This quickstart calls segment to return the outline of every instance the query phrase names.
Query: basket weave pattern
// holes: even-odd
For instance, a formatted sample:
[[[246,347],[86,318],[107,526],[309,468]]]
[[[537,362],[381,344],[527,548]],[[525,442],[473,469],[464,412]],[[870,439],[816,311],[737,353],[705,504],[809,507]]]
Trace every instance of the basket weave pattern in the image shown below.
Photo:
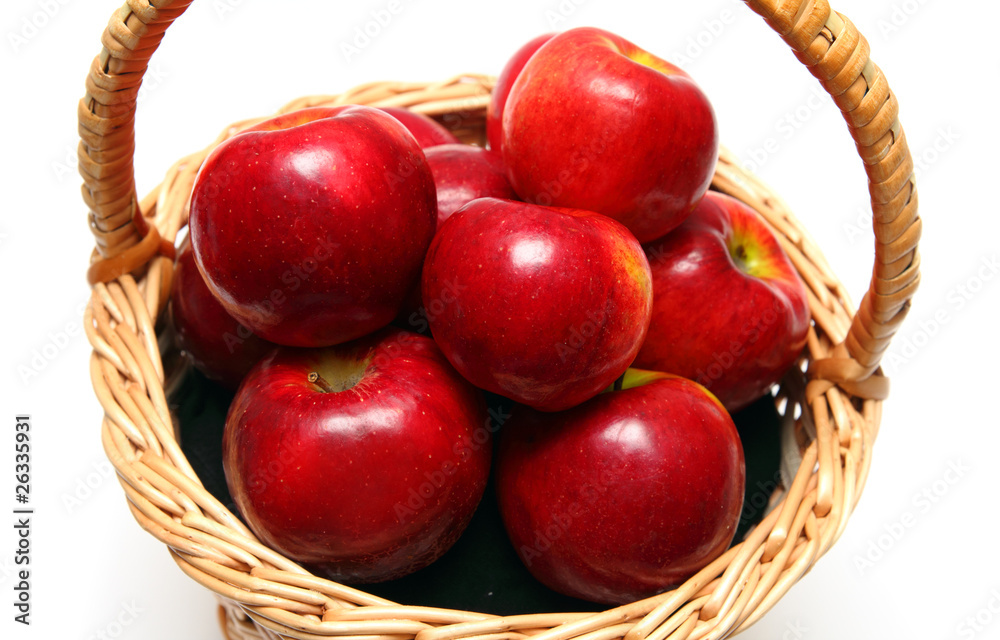
[[[831,10],[826,1],[748,1],[820,82],[841,110],[868,175],[875,241],[875,262],[870,287],[857,310],[801,224],[774,193],[741,168],[723,148],[712,186],[749,204],[766,218],[805,282],[814,321],[803,358],[804,372],[794,369],[780,385],[777,397],[785,425],[783,480],[764,519],[741,541],[680,587],[658,596],[598,613],[554,613],[500,617],[473,612],[405,606],[315,576],[260,543],[238,519],[206,491],[180,449],[167,400],[168,390],[183,370],[159,322],[169,296],[174,240],[187,220],[187,206],[194,178],[206,154],[224,139],[260,120],[233,124],[208,147],[173,164],[161,184],[140,201],[135,190],[133,164],[136,97],[147,65],[168,26],[186,9],[191,0],[130,0],[114,14],[102,38],[103,49],[92,65],[79,111],[83,195],[96,245],[88,275],[93,291],[84,322],[93,351],[89,366],[95,392],[105,412],[100,435],[138,524],[165,544],[181,570],[220,597],[220,621],[228,638],[327,638],[447,640],[458,639],[611,640],[723,638],[744,629],[760,618],[839,538],[865,484],[888,384],[877,365],[908,308],[919,279],[917,244],[921,229],[912,161],[898,117],[898,106],[882,72],[870,61],[868,44],[849,20]],[[465,74],[440,83],[373,83],[336,96],[313,96],[289,103],[281,113],[307,106],[347,104],[406,107],[438,117],[465,141],[481,143],[492,78]]]

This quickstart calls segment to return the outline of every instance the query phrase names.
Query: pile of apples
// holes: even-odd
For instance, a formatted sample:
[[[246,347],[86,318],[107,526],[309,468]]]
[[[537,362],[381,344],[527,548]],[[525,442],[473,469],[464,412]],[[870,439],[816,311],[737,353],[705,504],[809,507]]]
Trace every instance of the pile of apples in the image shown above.
[[[707,97],[685,72],[605,30],[580,28],[541,36],[518,49],[500,75],[487,114],[487,147],[463,144],[436,121],[406,110],[357,106],[303,109],[265,121],[224,141],[206,158],[192,190],[188,236],[178,254],[170,311],[178,343],[199,370],[235,390],[221,445],[227,485],[241,515],[263,543],[320,573],[344,583],[370,583],[402,577],[434,562],[459,538],[479,504],[492,472],[506,535],[534,577],[557,592],[599,603],[621,603],[653,595],[685,580],[731,545],[744,497],[744,453],[730,414],[764,395],[799,358],[810,321],[804,286],[766,224],[748,206],[709,189],[718,153],[716,118]],[[516,403],[508,418],[487,412],[486,394],[497,394]]]

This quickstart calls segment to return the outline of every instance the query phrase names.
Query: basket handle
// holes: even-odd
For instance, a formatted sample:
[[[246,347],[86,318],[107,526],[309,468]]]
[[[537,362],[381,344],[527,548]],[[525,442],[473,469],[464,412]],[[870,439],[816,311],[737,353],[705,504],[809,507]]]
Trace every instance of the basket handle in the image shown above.
[[[867,174],[875,240],[875,255],[872,279],[843,342],[834,349],[832,356],[812,362],[807,397],[814,398],[836,384],[858,397],[884,399],[888,392],[888,379],[875,374],[882,356],[907,313],[920,279],[918,246],[921,230],[913,161],[898,116],[898,103],[881,70],[871,61],[869,43],[846,17],[832,11],[826,1],[744,0],[785,41],[840,108]]]
[[[841,110],[868,175],[875,241],[875,256],[872,280],[846,335],[830,357],[811,362],[811,397],[837,384],[858,397],[885,398],[888,380],[875,374],[883,353],[908,311],[919,280],[919,257],[916,249],[921,229],[912,159],[898,117],[898,104],[879,68],[869,58],[869,44],[848,19],[831,10],[826,0],[743,0],[777,32],[821,84]],[[143,268],[155,255],[171,256],[173,248],[143,216],[135,190],[133,166],[136,98],[149,61],[170,24],[186,10],[192,0],[128,0],[112,17],[102,37],[103,48],[92,64],[78,112],[81,141],[78,152],[84,200],[89,209],[89,223],[97,242],[88,276],[91,283],[106,282]]]

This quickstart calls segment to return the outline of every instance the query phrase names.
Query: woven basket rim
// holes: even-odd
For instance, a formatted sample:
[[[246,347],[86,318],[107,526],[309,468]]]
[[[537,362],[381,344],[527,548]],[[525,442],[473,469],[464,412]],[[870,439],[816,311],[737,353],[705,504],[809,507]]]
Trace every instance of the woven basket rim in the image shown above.
[[[573,638],[722,637],[743,630],[760,618],[840,537],[865,484],[888,386],[877,363],[905,315],[920,275],[917,245],[920,229],[912,161],[897,115],[898,108],[880,70],[869,60],[867,44],[851,23],[821,1],[779,11],[776,2],[748,2],[789,44],[841,107],[869,176],[876,245],[872,284],[857,310],[804,227],[770,188],[742,168],[729,151],[722,150],[712,187],[738,198],[763,214],[807,285],[814,322],[806,349],[807,373],[793,370],[780,385],[777,401],[784,403],[785,465],[780,501],[745,538],[682,586],[658,596],[598,613],[551,613],[505,616],[397,604],[317,577],[259,543],[243,523],[205,490],[179,447],[166,398],[172,375],[181,370],[156,329],[169,292],[174,241],[186,221],[186,205],[195,174],[208,151],[237,131],[271,115],[233,124],[207,147],[174,163],[163,182],[140,200],[135,193],[131,166],[134,100],[123,109],[111,95],[116,82],[149,59],[162,32],[191,2],[182,0],[140,13],[128,4],[112,18],[80,104],[82,173],[96,246],[89,274],[93,285],[84,323],[92,348],[91,379],[105,413],[101,433],[106,453],[117,470],[132,513],[140,525],[165,544],[182,571],[220,597],[223,627],[229,637],[406,636],[429,640],[480,637],[526,638],[528,633],[550,640]],[[348,103],[406,107],[440,118],[465,140],[482,139],[482,121],[494,78],[466,73],[437,83],[371,82],[335,96],[307,96],[285,105],[278,114],[305,107]]]

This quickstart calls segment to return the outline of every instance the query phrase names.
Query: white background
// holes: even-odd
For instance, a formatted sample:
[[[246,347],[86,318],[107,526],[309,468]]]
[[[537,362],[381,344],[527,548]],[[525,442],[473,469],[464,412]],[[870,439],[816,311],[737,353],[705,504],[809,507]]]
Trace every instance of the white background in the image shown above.
[[[885,364],[892,383],[867,488],[841,541],[744,638],[836,639],[848,637],[995,638],[1000,634],[1000,556],[996,542],[998,428],[995,318],[1000,306],[1000,278],[985,264],[1000,257],[996,168],[998,51],[989,33],[1000,17],[996,3],[931,0],[842,0],[834,5],[865,33],[901,104],[901,118],[917,163],[923,223],[921,290]],[[146,193],[174,160],[207,144],[230,121],[269,113],[300,94],[335,93],[369,80],[439,80],[460,72],[497,73],[516,47],[541,32],[586,24],[604,27],[688,68],[714,101],[724,142],[782,195],[817,240],[857,303],[868,284],[873,257],[865,177],[840,115],[830,101],[812,98],[818,84],[756,15],[734,0],[620,3],[607,0],[474,2],[403,0],[389,24],[350,60],[342,50],[388,1],[333,2],[198,0],[167,36],[152,63],[138,113],[137,185]],[[13,624],[13,516],[0,518],[0,637],[219,638],[214,597],[178,571],[163,545],[136,526],[117,481],[108,477],[99,438],[101,410],[91,392],[87,365],[90,348],[79,326],[88,291],[84,275],[92,245],[75,169],[76,107],[102,31],[117,5],[113,0],[6,0],[0,10],[2,70],[0,268],[3,284],[0,437],[0,509],[13,509],[13,416],[27,411],[33,418],[32,627]],[[760,155],[768,138],[774,153]]]

